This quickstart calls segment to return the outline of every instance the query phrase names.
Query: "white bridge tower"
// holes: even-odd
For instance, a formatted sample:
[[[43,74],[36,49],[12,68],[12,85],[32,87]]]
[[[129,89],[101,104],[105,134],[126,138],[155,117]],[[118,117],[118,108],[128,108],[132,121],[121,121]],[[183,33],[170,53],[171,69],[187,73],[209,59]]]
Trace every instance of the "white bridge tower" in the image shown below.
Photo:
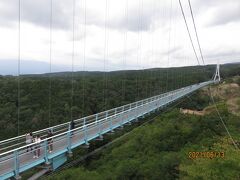
[[[220,77],[220,68],[219,61],[216,68],[215,76],[214,74],[214,79],[212,79],[216,82],[220,82],[221,78]]]

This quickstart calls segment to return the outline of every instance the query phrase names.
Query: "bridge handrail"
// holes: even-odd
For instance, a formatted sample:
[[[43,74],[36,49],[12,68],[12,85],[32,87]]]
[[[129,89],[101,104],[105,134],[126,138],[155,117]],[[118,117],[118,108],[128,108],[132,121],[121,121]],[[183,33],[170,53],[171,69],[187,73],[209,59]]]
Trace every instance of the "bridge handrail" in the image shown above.
[[[173,94],[174,93],[168,93],[168,95],[151,101],[147,102],[143,104],[141,104],[130,109],[125,110],[118,113],[114,114],[110,116],[105,117],[97,121],[97,122],[101,122],[106,120],[110,118],[118,116],[127,112],[135,109],[146,105],[167,97]],[[96,121],[89,123],[74,129],[70,130],[70,129],[62,133],[54,135],[54,136],[47,138],[43,139],[38,143],[43,143],[42,142],[62,136],[73,131],[75,131],[85,128],[83,127],[88,127],[94,124],[96,124]],[[20,148],[16,148],[12,150],[2,153],[0,155],[1,156],[12,153],[13,152],[18,151],[22,149],[24,149],[29,146],[34,146],[32,145],[38,144],[35,142],[33,143],[19,147]]]
[[[168,95],[157,99],[155,99],[151,101],[147,102],[143,104],[141,104],[130,109],[125,110],[110,116],[105,117],[97,121],[98,123],[106,120],[110,118],[115,117],[119,115],[123,114],[127,112],[135,109],[146,105],[167,97],[175,93],[168,93]],[[70,129],[66,131],[48,138],[42,139],[39,143],[41,143],[45,141],[49,141],[48,140],[56,138],[67,134],[68,133],[73,132],[71,131],[75,131],[85,128],[83,127],[88,127],[94,124],[96,124],[96,121],[89,123],[74,129],[70,130]],[[14,149],[0,154],[0,156],[5,156],[3,155],[9,154],[13,152],[18,151],[22,149],[24,149],[29,146],[34,146],[32,145],[38,144],[35,142],[33,143],[19,147]],[[186,87],[187,88],[190,86]],[[175,92],[177,92],[176,90]]]
[[[113,108],[109,110],[94,114],[89,116],[74,120],[76,122],[80,122],[78,121],[83,120],[92,117],[96,117],[97,115],[106,113],[116,109],[121,109],[121,111],[119,112],[125,112],[124,107],[130,106],[134,104],[135,104],[137,108],[137,104],[141,102],[143,103],[145,101],[144,105],[148,103],[147,101],[150,99],[152,100],[149,102],[155,101],[157,99],[159,99],[161,97],[167,97],[169,95],[179,91],[184,88],[185,89],[186,89],[193,86],[191,85],[186,87],[181,88],[165,93],[151,97],[141,100],[131,103],[118,107]],[[42,132],[53,129],[54,128],[60,127],[68,124],[68,126],[70,122],[66,122],[55,126],[50,127],[40,130],[33,132],[33,134],[39,133]],[[9,142],[10,144],[11,140],[19,139],[25,137],[25,135],[21,135],[21,136],[16,137],[1,141],[0,142],[1,145]],[[209,81],[200,83],[198,84],[205,84],[209,82],[212,82],[212,80]],[[62,129],[61,129],[57,131],[62,131]],[[167,96],[163,96],[166,95],[168,95]],[[107,116],[110,117],[112,116]],[[156,99],[154,100],[152,99]],[[89,124],[88,122],[87,124]],[[123,111],[122,110],[123,108]]]
[[[94,119],[85,117],[80,119],[85,119],[81,123],[77,123],[74,129],[70,129],[70,125],[68,128],[64,128],[54,129],[61,133],[40,140],[40,142],[35,142],[21,146],[0,154],[0,162],[5,168],[2,169],[4,174],[6,174],[9,178],[11,172],[13,175],[15,172],[24,171],[36,165],[35,161],[31,166],[27,166],[34,161],[30,158],[27,163],[21,162],[21,165],[17,165],[28,152],[26,152],[26,148],[30,146],[35,148],[32,152],[38,149],[45,151],[41,156],[37,164],[44,162],[46,163],[51,161],[51,159],[64,152],[71,152],[71,149],[81,145],[99,136],[103,133],[106,133],[111,130],[121,125],[131,121],[155,110],[179,99],[215,81],[209,81],[192,85],[149,98],[109,110],[102,113],[98,113],[92,116],[96,116]],[[53,144],[55,148],[52,154],[49,153],[48,150],[49,143]],[[9,168],[11,164],[15,168]],[[75,135],[78,135],[73,139],[72,137]],[[6,163],[9,165],[5,167]],[[97,115],[99,114],[99,118]],[[78,137],[79,135],[80,139]]]
[[[38,143],[36,142],[26,145],[23,146],[6,152],[0,154],[0,156],[2,156],[12,153],[16,151],[20,151],[19,150],[27,148],[27,147],[42,143],[42,142],[62,136],[68,133],[72,133],[71,132],[79,130],[85,127],[91,126],[92,125],[97,123],[95,122],[91,122],[93,123],[86,124],[77,128],[73,129],[70,130],[70,129],[62,133],[54,135],[54,136],[43,139],[39,142]],[[153,102],[158,100],[160,99],[155,99],[157,100],[154,100],[150,102],[144,103],[146,104],[142,104],[138,106],[136,106],[132,108],[118,113],[104,118],[97,121],[100,122],[107,120],[109,118],[114,117],[127,112],[128,111],[130,111],[142,106],[146,106],[145,105]],[[166,96],[167,97],[170,95]]]
[[[104,111],[97,113],[95,113],[95,114],[84,117],[74,120],[74,122],[79,122],[80,120],[84,120],[84,118],[87,118],[94,117],[98,114],[103,114],[112,110],[115,110],[117,108],[121,108],[131,105],[135,103],[138,103],[143,101],[148,100],[151,98],[157,97],[160,96],[164,96],[162,95],[167,94],[171,92],[167,92],[165,93],[151,97],[144,99],[134,102],[128,104],[113,108],[109,110]],[[53,129],[59,127],[66,125],[70,123],[70,121],[67,122],[53,126],[43,129],[36,131],[33,132],[34,136],[35,135],[39,133]],[[5,143],[6,142],[18,139],[25,138],[25,134],[18,136],[4,140],[0,141],[0,145]],[[177,90],[179,90],[178,88]]]

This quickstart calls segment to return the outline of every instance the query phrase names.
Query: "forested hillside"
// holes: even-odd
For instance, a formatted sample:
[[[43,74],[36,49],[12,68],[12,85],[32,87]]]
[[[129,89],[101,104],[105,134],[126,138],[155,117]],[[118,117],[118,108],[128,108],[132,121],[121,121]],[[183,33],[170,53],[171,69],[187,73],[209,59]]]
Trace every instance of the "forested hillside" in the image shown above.
[[[48,179],[82,179],[86,180],[131,179],[149,179],[153,180],[166,179],[223,179],[240,179],[240,161],[239,150],[235,149],[218,116],[209,96],[209,88],[206,88],[193,94],[187,98],[175,108],[163,113],[152,122],[135,129],[129,134],[99,153],[91,157],[81,164],[67,170],[58,172]],[[225,81],[220,85],[213,85],[211,89],[219,111],[231,134],[239,147],[240,143],[240,125],[239,116],[231,112],[230,107],[225,98],[230,95],[225,94],[223,98],[219,98],[217,93],[213,93],[230,83],[234,83],[240,88],[240,76],[233,81],[232,78]],[[201,109],[208,108],[210,112],[204,116],[183,114],[179,112],[179,108]],[[240,98],[239,92],[234,91],[231,96]],[[208,152],[205,156],[195,153],[196,152]]]
[[[36,75],[21,75],[20,77],[12,76],[0,76],[0,139],[5,139],[17,135],[17,125],[19,128],[19,135],[28,131],[32,131],[54,125],[64,122],[69,121],[71,117],[71,109],[73,114],[73,118],[78,118],[124,104],[165,92],[171,90],[210,79],[215,71],[215,66],[207,66],[205,67],[188,67],[164,69],[154,69],[134,71],[98,72],[71,72]],[[221,73],[223,77],[229,77],[240,73],[240,64],[228,64],[221,66]],[[18,122],[17,118],[17,110],[18,106],[20,111]],[[73,102],[71,102],[72,87],[73,85]],[[20,85],[20,92],[18,89],[18,81]],[[19,91],[20,99],[17,99]]]

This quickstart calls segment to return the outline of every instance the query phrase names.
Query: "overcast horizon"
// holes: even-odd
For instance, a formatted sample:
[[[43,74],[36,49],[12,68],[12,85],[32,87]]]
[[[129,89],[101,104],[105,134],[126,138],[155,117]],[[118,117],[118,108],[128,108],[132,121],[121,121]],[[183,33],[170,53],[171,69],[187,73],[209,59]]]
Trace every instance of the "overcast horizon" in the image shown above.
[[[74,71],[111,71],[120,70],[186,66],[198,65],[194,55],[182,16],[178,2],[173,0],[137,0],[125,1],[109,0],[106,7],[106,1],[96,0],[75,0],[75,12],[74,37],[73,34],[73,1],[61,0],[53,0],[52,9],[52,40],[51,57],[52,72],[68,71],[72,71],[72,56],[74,51]],[[236,0],[192,0],[191,2],[203,54],[206,64],[215,64],[219,61],[221,64],[228,63],[236,63],[240,62],[240,40],[239,36],[240,28],[240,1]],[[24,74],[40,74],[50,72],[50,21],[51,0],[21,0],[21,31],[20,33],[21,45],[20,53],[21,65],[20,73]],[[18,56],[18,1],[14,0],[0,0],[0,74],[17,74]],[[187,1],[182,1],[183,7],[198,56],[201,63],[190,12]],[[74,50],[73,47],[73,38],[74,40]]]

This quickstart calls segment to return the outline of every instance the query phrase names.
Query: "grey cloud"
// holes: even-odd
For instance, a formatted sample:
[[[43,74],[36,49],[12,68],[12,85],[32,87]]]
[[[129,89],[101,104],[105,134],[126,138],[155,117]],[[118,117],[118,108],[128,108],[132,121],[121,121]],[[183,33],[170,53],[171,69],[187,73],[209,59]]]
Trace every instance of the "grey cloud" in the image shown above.
[[[220,50],[215,50],[212,52],[207,52],[206,59],[213,60],[217,61],[215,60],[220,59],[218,60],[224,59],[222,60],[226,59],[230,59],[228,60],[235,59],[239,59],[240,57],[240,51],[238,50],[228,50],[224,51]]]
[[[207,10],[211,10],[213,14],[212,16],[206,24],[208,26],[213,26],[224,25],[232,22],[236,22],[240,21],[240,1],[238,0],[195,0],[197,1],[192,1],[192,4],[194,11],[198,15],[203,13]]]
[[[177,47],[170,47],[170,49],[161,53],[161,55],[175,54],[180,53],[181,53],[181,51],[183,47],[179,46],[175,46]]]
[[[233,6],[232,8],[226,9],[228,8],[224,9],[225,8],[219,9],[216,13],[214,17],[209,24],[210,26],[221,25],[227,24],[232,22],[236,22],[240,21],[240,1],[238,6]]]
[[[128,17],[123,16],[119,17],[114,17],[114,18],[110,20],[110,27],[118,29],[126,29],[130,31],[147,31],[151,29],[154,29],[154,22],[156,22],[161,23],[161,27],[169,24],[170,15],[169,12],[170,8],[170,4],[163,3],[165,4],[161,5],[165,7],[161,7],[157,4],[151,4],[155,2],[153,2],[145,3],[149,1],[144,1],[145,4],[144,4],[139,16],[139,7],[133,7],[129,8],[128,13]],[[177,19],[177,15],[174,11],[179,7],[173,7],[172,12],[172,17]],[[155,5],[157,7],[152,7]]]
[[[33,24],[38,26],[42,26],[48,28],[50,24],[50,1],[48,0],[23,0],[25,1],[21,1],[20,12],[21,10],[21,21],[29,22]],[[66,29],[70,27],[71,23],[72,4],[70,3],[66,3],[65,4],[63,0],[53,0],[53,28],[57,28]],[[18,7],[18,1],[12,0],[6,0],[8,1],[4,1],[0,2],[0,24],[4,26],[14,25],[14,24],[18,22],[19,15],[18,14],[19,10]]]
[[[120,17],[116,19],[115,18],[110,20],[110,23],[109,23],[112,28],[127,29],[130,31],[145,31],[149,30],[152,23],[154,14],[150,11],[149,10],[143,11],[143,13],[139,15],[138,9],[132,9],[128,14],[128,18],[125,17],[121,18]]]
[[[123,9],[122,14],[113,14],[111,13],[115,10],[111,9],[109,14],[109,18],[107,21],[107,27],[113,29],[122,30],[126,30],[134,32],[139,31],[147,31],[154,28],[154,21],[161,22],[162,27],[169,24],[169,8],[170,4],[168,3],[169,4],[164,3],[164,7],[158,6],[157,6],[153,8],[153,2],[149,1],[143,1],[144,4],[142,9],[139,15],[139,7],[138,5],[134,6],[129,6],[128,9],[128,16],[126,17],[124,13],[125,9]],[[98,26],[104,28],[105,26],[105,17],[98,16],[91,8],[87,8],[87,24],[89,25],[93,25]],[[173,17],[174,15],[177,19],[177,16],[173,11]],[[82,14],[85,10],[83,9],[81,10]],[[81,22],[83,25],[83,19]],[[174,12],[174,7],[173,10]]]
[[[128,20],[124,15],[124,8],[122,15],[110,15],[107,26],[109,28],[115,29],[122,30],[126,29],[130,31],[145,31],[149,30],[152,26],[155,20],[162,21],[163,24],[169,20],[169,16],[168,12],[159,6],[155,7],[155,11],[153,11],[153,2],[143,1],[143,9],[140,15],[141,23],[139,21],[139,9],[138,5],[129,7],[128,12]],[[25,0],[21,2],[21,20],[24,21],[29,22],[35,25],[44,27],[49,29],[50,17],[50,0]],[[53,28],[62,29],[68,29],[72,28],[72,14],[73,6],[72,1],[66,0],[53,0]],[[5,0],[0,2],[0,25],[8,26],[16,24],[18,20],[18,1],[14,0]],[[100,16],[88,5],[87,10],[87,25],[93,25],[103,27],[105,26],[105,21],[104,17]],[[76,1],[76,21],[78,24],[84,24],[84,9],[81,1]],[[165,9],[169,9],[169,4],[164,3]],[[166,11],[165,16],[163,11]],[[112,12],[115,10],[111,10]]]

